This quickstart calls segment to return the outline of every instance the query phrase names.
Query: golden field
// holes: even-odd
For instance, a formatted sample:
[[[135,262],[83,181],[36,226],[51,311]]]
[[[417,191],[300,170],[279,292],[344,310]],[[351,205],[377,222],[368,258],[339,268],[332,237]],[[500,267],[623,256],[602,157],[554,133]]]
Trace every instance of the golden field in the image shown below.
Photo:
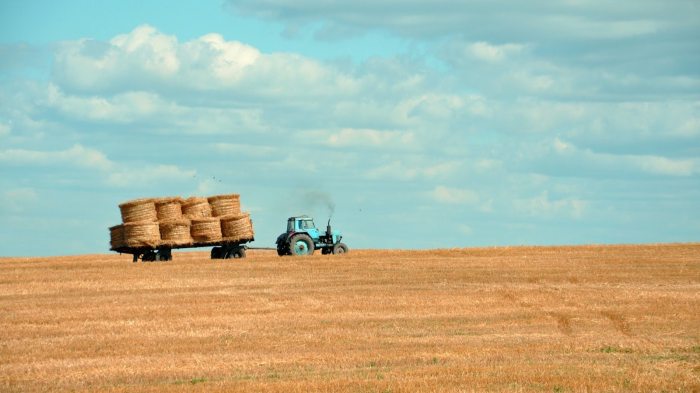
[[[132,263],[129,255],[96,255],[44,258],[0,258],[0,392],[62,391],[230,391],[273,392],[338,391],[354,392],[587,391],[639,391],[700,392],[700,244],[662,245],[479,248],[424,251],[355,250],[343,256],[279,257],[271,251],[249,251],[245,260],[210,260],[205,252],[175,252],[173,262]]]

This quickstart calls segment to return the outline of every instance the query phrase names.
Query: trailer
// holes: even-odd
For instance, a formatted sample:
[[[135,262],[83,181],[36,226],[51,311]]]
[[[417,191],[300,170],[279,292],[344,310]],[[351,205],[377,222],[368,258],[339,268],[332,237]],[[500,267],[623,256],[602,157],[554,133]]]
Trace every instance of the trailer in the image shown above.
[[[254,237],[249,239],[242,239],[235,241],[224,241],[198,242],[182,245],[162,245],[154,247],[132,247],[124,246],[109,249],[122,254],[132,254],[134,263],[140,259],[145,262],[158,261],[168,261],[172,260],[172,249],[178,249],[191,248],[212,247],[210,255],[211,259],[232,259],[245,258],[248,247],[247,243],[254,241]]]

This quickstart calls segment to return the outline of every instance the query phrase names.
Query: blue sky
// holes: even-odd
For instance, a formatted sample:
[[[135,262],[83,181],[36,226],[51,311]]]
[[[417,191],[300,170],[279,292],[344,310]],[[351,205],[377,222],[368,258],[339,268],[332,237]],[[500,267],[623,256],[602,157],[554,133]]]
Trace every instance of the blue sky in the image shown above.
[[[334,221],[352,248],[432,248],[500,245],[671,242],[699,241],[700,230],[700,4],[695,1],[608,2],[593,0],[509,2],[439,0],[435,1],[216,0],[171,2],[161,1],[0,1],[0,240],[0,255],[56,255],[107,252],[109,226],[119,223],[119,202],[145,196],[241,194],[243,206],[252,213],[258,246],[271,246],[290,215],[308,213],[325,222],[329,203],[335,206]]]

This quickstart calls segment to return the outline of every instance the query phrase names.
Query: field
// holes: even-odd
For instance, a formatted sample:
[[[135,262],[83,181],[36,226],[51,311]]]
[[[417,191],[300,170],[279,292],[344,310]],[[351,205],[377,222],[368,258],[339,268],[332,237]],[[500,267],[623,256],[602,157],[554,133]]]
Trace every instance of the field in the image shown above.
[[[247,260],[211,261],[204,252],[176,252],[171,263],[131,263],[130,255],[98,255],[46,258],[0,258],[0,391],[247,391],[276,392],[332,391],[365,392],[533,391],[556,392],[583,391],[700,391],[700,244],[557,247],[513,247],[420,251],[354,250],[344,256],[278,257],[271,251],[250,251]]]

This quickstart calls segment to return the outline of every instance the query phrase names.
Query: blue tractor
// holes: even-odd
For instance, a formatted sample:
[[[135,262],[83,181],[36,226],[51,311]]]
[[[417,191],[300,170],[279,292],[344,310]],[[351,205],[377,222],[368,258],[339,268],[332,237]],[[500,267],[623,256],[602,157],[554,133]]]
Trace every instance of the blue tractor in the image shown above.
[[[287,231],[279,236],[276,241],[278,256],[291,255],[296,256],[313,254],[316,249],[320,249],[323,254],[343,254],[348,252],[348,248],[345,244],[341,242],[342,236],[340,231],[332,230],[329,219],[325,232],[320,232],[316,227],[311,217],[304,215],[303,216],[289,217],[287,225]]]

